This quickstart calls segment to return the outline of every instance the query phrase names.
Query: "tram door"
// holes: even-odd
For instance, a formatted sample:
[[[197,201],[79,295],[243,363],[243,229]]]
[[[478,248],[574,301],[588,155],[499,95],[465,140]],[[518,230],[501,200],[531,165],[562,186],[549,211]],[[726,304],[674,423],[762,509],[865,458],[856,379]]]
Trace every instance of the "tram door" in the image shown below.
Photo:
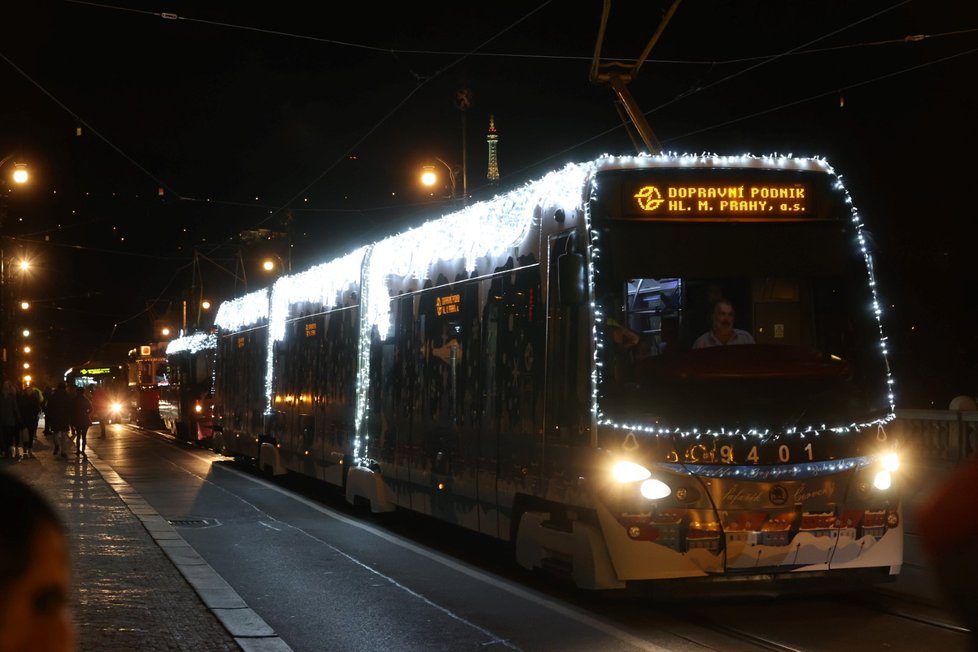
[[[579,246],[579,237],[573,230],[551,236],[548,249],[548,276],[547,307],[548,323],[546,380],[547,384],[543,465],[545,477],[575,477],[573,450],[589,443],[589,387],[588,358],[590,351],[588,338],[590,329],[584,327],[588,317],[584,278],[584,259]]]

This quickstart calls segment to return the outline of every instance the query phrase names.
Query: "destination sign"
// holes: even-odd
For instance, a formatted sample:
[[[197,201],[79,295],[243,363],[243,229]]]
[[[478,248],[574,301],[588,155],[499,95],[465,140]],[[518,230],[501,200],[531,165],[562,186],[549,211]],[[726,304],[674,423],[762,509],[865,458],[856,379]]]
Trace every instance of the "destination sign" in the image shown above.
[[[460,312],[460,294],[452,294],[440,297],[437,297],[435,306],[436,310],[436,315],[440,316],[452,314],[456,314]]]
[[[631,195],[631,204],[625,201],[625,210],[629,217],[670,220],[695,218],[708,219],[723,219],[772,220],[811,217],[815,211],[811,188],[808,184],[792,182],[780,183],[767,180],[754,183],[731,183],[727,180],[707,181],[675,180],[657,180],[653,182],[634,184],[631,190],[627,190]]]
[[[101,367],[97,368],[83,368],[78,371],[82,375],[90,376],[110,374],[112,371],[112,369],[107,367]]]

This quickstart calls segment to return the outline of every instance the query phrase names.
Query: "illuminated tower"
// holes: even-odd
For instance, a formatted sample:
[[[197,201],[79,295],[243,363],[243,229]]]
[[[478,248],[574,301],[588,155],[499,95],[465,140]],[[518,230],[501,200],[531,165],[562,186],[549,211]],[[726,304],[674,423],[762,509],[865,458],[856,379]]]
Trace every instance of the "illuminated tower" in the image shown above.
[[[488,167],[487,178],[490,184],[494,185],[498,184],[499,178],[499,172],[497,156],[497,151],[498,137],[494,123],[494,116],[490,115],[489,126],[487,137],[488,149]]]

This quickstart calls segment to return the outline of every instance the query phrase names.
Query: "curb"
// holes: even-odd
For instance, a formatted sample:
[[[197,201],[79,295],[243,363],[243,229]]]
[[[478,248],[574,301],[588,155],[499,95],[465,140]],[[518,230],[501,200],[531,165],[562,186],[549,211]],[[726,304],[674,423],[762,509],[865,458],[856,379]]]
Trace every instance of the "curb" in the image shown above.
[[[258,614],[252,610],[229,584],[189,545],[170,523],[157,512],[107,463],[89,448],[87,460],[138,519],[156,543],[198,595],[207,609],[212,612],[244,652],[292,652],[290,648]]]

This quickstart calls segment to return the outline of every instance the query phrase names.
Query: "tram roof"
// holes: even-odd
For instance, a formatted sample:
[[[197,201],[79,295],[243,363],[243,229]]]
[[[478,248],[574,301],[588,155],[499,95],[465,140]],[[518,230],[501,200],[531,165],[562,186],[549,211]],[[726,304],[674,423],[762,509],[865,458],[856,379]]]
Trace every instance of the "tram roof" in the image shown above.
[[[607,170],[700,168],[707,169],[741,168],[833,172],[825,159],[784,155],[656,154],[652,155],[618,156],[606,155],[590,161],[568,164],[522,186],[431,220],[295,274],[279,278],[274,285],[222,303],[214,324],[227,331],[236,331],[268,320],[272,326],[272,337],[282,339],[289,306],[303,301],[335,306],[341,293],[348,290],[359,291],[361,279],[369,279],[372,288],[383,288],[390,277],[425,279],[434,264],[447,259],[444,252],[452,252],[451,260],[462,261],[467,271],[473,271],[479,260],[494,259],[522,243],[539,215],[538,208],[550,206],[576,208],[582,205],[587,182],[596,173]],[[365,297],[371,323],[380,325],[382,334],[386,329],[389,296]]]

